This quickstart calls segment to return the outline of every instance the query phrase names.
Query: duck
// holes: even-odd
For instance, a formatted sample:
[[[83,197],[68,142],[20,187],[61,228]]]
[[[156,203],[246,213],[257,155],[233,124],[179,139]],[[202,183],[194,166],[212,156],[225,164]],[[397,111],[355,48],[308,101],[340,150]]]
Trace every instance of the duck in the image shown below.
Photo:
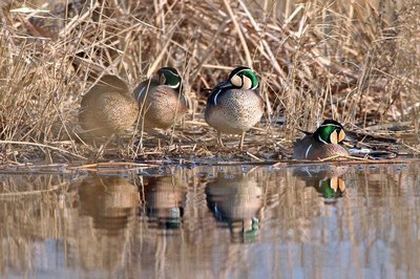
[[[304,160],[317,160],[339,155],[346,156],[350,155],[344,147],[339,144],[345,139],[346,135],[343,126],[338,122],[331,119],[327,119],[320,125],[314,133],[306,133],[305,137],[295,142],[293,149],[293,159]]]
[[[79,112],[79,122],[85,133],[90,137],[98,138],[99,137],[108,137],[112,135],[119,135],[123,134],[133,126],[137,119],[139,110],[136,100],[131,96],[130,91],[126,83],[115,75],[105,75],[82,97],[81,106]]]
[[[229,134],[237,134],[241,135],[239,147],[242,151],[246,132],[256,125],[260,120],[264,112],[264,102],[258,91],[259,81],[256,74],[250,67],[240,66],[232,70],[227,80],[220,82],[212,91],[208,99],[204,114],[206,122],[217,131],[217,142],[220,146],[224,146],[221,138],[222,133]]]
[[[182,92],[182,78],[176,69],[172,67],[161,67],[153,77],[142,82],[136,87],[133,93],[135,99],[138,104],[141,114],[141,119],[140,124],[145,131],[148,131],[157,128],[165,130],[172,126],[176,122],[183,117],[188,110],[188,105],[186,97]]]

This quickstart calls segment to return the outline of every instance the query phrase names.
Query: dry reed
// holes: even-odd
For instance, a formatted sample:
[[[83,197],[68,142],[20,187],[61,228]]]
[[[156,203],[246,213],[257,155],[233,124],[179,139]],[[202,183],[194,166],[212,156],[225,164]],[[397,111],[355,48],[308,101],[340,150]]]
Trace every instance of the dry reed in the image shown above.
[[[312,129],[324,118],[335,118],[356,129],[405,121],[408,131],[418,139],[420,94],[419,89],[419,4],[415,1],[391,1],[357,0],[350,4],[344,0],[328,2],[318,0],[304,1],[247,0],[193,1],[162,0],[136,1],[132,0],[14,1],[7,0],[0,3],[0,159],[5,163],[12,161],[24,162],[39,159],[52,162],[101,157],[103,153],[77,142],[77,114],[81,98],[97,77],[105,72],[120,75],[132,87],[163,65],[175,66],[183,73],[186,91],[191,104],[189,120],[172,134],[176,144],[168,147],[162,152],[146,146],[137,153],[135,134],[128,148],[117,147],[108,152],[119,158],[152,157],[214,156],[218,149],[213,148],[215,133],[203,124],[202,112],[209,89],[226,76],[231,67],[241,64],[252,66],[262,79],[261,92],[266,102],[267,113],[263,122],[250,139],[248,154],[244,158],[266,158],[270,150],[287,157],[286,148],[297,135],[295,128]],[[265,143],[265,149],[260,146],[261,140]],[[286,123],[279,128],[279,121]]]

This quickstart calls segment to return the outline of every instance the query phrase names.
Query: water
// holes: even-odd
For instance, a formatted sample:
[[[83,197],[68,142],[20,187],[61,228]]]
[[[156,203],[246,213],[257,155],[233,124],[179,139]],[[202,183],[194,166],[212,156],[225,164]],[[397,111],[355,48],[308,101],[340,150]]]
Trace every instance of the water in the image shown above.
[[[371,165],[330,167],[326,166],[296,167],[277,167],[228,166],[184,168],[178,167],[132,173],[118,176],[68,175],[0,175],[0,278],[266,278],[417,278],[420,271],[420,191],[419,162],[395,165]]]

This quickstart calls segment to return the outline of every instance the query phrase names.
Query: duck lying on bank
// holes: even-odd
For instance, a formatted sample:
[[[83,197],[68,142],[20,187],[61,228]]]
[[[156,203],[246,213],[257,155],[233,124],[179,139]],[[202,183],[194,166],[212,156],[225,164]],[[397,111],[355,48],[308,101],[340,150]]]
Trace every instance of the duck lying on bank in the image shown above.
[[[345,134],[344,129],[342,125],[336,121],[328,119],[323,122],[313,134],[308,134],[303,138],[295,142],[293,150],[293,158],[295,159],[314,160],[326,158],[338,155],[348,156],[349,154],[347,150],[339,144],[345,139]]]
[[[141,119],[140,124],[143,129],[147,131],[154,128],[167,129],[173,125],[177,121],[184,116],[188,110],[186,97],[182,92],[182,79],[177,70],[171,67],[164,67],[159,69],[155,76],[140,83],[134,91],[134,96],[138,103],[141,115]]]
[[[82,97],[81,106],[79,113],[79,122],[84,131],[83,134],[90,138],[108,137],[114,134],[118,135],[123,133],[132,127],[136,120],[139,112],[138,106],[135,100],[131,95],[128,87],[124,81],[113,75],[105,75]]]

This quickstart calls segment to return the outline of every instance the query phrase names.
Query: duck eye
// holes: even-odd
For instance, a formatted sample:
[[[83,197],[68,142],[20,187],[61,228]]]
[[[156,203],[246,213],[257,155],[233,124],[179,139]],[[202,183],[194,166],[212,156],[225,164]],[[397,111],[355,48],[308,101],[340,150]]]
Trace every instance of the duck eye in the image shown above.
[[[247,90],[252,88],[252,82],[250,78],[246,76],[243,76],[243,84],[242,89],[246,89]]]
[[[163,85],[164,84],[166,84],[166,78],[164,74],[161,74],[159,77],[159,83]]]
[[[231,78],[230,82],[235,86],[238,87],[242,87],[242,79],[239,75],[235,75]]]
[[[330,138],[330,143],[334,144],[338,144],[338,138],[337,131],[335,130],[331,133]]]
[[[346,135],[344,131],[344,130],[341,129],[338,135],[338,142],[341,142],[345,139]]]

